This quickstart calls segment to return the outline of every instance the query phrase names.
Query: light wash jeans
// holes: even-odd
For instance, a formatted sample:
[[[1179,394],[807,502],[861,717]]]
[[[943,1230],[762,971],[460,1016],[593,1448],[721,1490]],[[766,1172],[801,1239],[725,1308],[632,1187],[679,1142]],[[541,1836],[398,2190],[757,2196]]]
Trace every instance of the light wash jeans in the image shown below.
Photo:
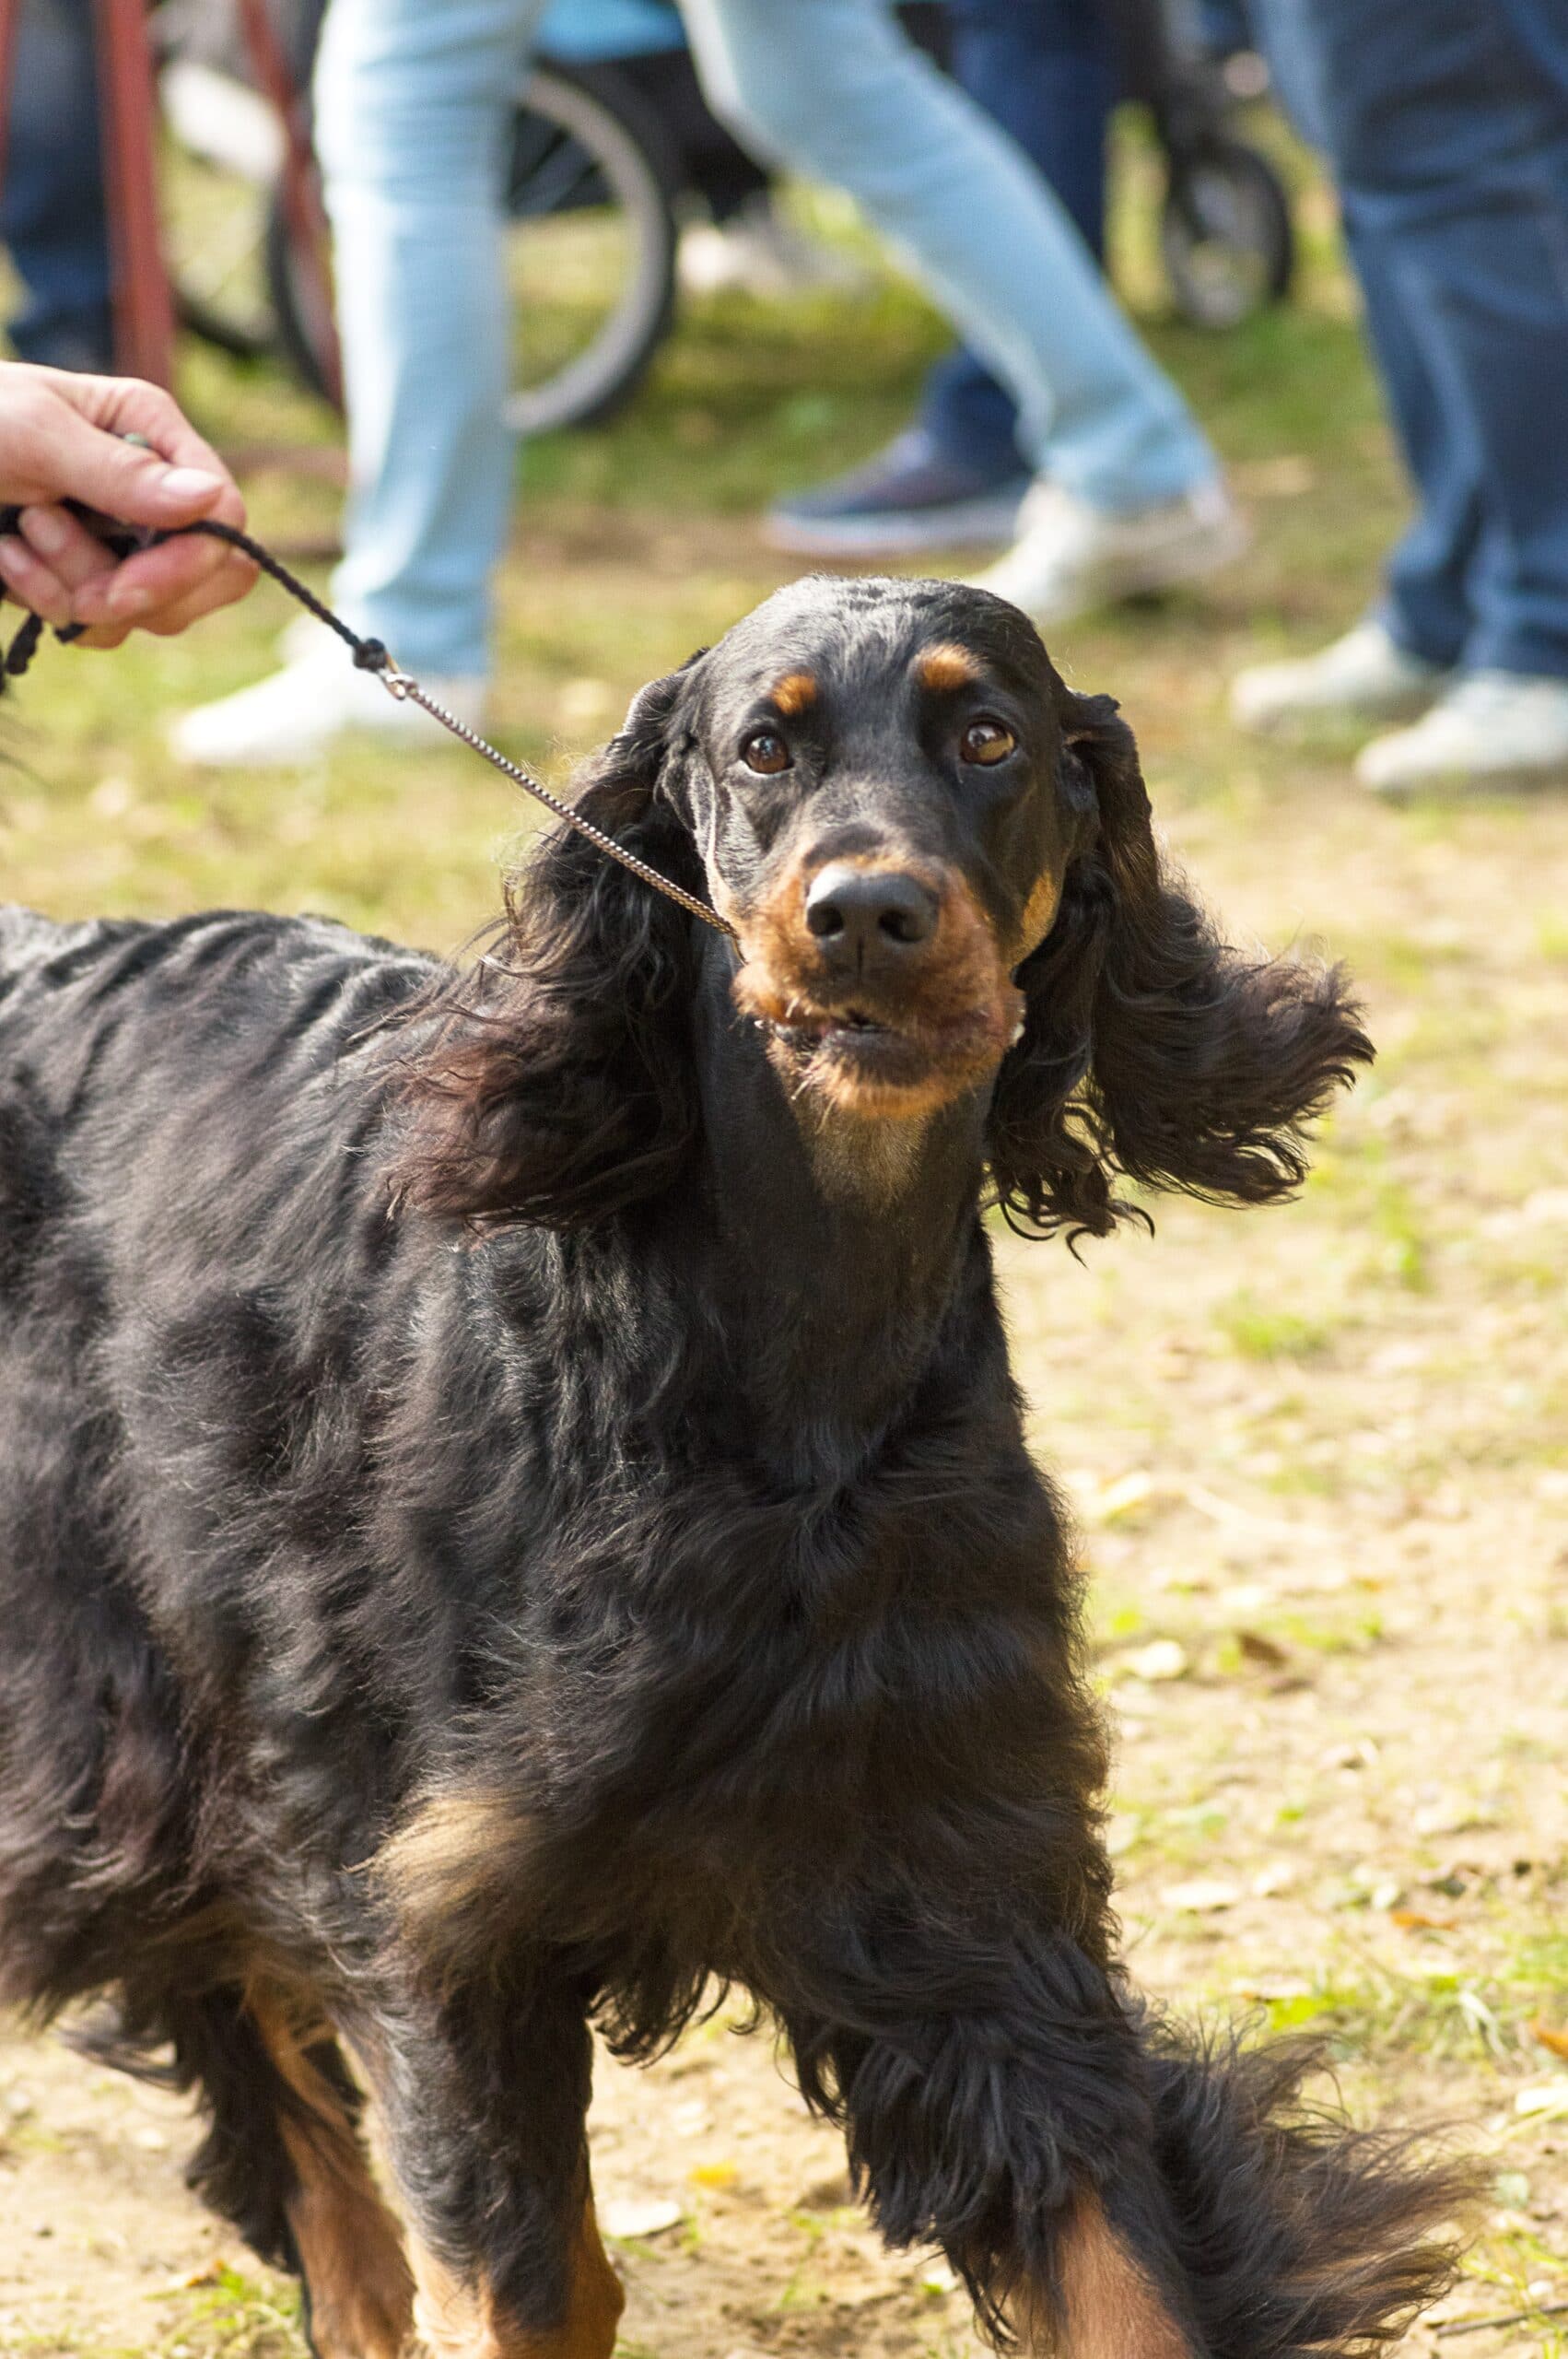
[[[337,597],[358,626],[383,638],[404,664],[453,675],[487,669],[488,580],[508,530],[511,459],[501,418],[509,340],[497,215],[507,111],[543,0],[333,0],[316,76],[317,130],[333,230],[351,431],[352,495]],[[805,174],[848,189],[878,229],[900,247],[965,338],[1018,400],[1021,443],[1038,469],[1091,503],[1121,511],[1175,497],[1214,475],[1215,460],[1181,399],[1117,309],[1070,218],[1012,143],[903,37],[887,0],[682,0],[709,103],[753,146]]]

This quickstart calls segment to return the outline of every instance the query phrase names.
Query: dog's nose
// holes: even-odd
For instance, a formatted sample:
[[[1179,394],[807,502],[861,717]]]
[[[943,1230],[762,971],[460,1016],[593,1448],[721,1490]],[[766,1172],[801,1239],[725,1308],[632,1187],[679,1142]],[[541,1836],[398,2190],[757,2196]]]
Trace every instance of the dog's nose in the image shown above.
[[[893,869],[864,868],[835,862],[819,872],[806,892],[805,922],[830,957],[849,957],[860,966],[868,955],[915,949],[935,932],[939,908],[936,895],[916,876]]]

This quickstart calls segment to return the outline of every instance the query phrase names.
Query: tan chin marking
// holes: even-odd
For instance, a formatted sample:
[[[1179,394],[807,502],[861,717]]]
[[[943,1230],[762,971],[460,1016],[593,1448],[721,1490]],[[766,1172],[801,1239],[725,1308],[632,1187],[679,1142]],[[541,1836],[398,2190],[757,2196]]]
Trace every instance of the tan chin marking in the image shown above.
[[[935,643],[924,650],[918,660],[919,675],[924,687],[933,693],[953,692],[977,680],[982,675],[982,666],[972,651],[958,642],[945,641]]]
[[[1061,2326],[1053,2333],[1046,2306],[1025,2295],[1017,2305],[1024,2350],[1031,2354],[1052,2354],[1052,2359],[1194,2359],[1191,2345],[1141,2269],[1111,2228],[1097,2200],[1087,2196],[1079,2201],[1059,2240]]]
[[[826,1109],[857,1121],[902,1124],[922,1121],[952,1100],[965,1085],[948,1071],[933,1071],[928,1080],[905,1084],[878,1083],[845,1070],[831,1054],[802,1052],[774,1037],[767,1041],[766,1051],[792,1099],[804,1108]]]
[[[815,703],[819,692],[817,679],[810,672],[797,671],[785,675],[776,683],[768,693],[768,700],[784,718],[795,718]]]
[[[504,2315],[485,2281],[462,2278],[415,2239],[412,2246],[417,2288],[414,2315],[420,2341],[431,2359],[611,2359],[626,2296],[600,2241],[591,2198],[588,2199],[573,2246],[567,2316],[558,2326],[544,2330],[525,2329]]]

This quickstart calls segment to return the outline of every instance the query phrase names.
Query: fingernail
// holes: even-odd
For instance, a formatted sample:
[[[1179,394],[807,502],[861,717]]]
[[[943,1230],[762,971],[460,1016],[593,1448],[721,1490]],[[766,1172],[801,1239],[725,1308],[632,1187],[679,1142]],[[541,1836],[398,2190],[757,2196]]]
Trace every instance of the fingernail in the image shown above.
[[[69,546],[71,534],[65,522],[55,510],[46,507],[35,507],[24,511],[20,520],[23,534],[37,552],[47,558],[60,557]]]
[[[182,466],[166,469],[159,487],[165,495],[180,502],[190,502],[216,496],[222,487],[221,478],[206,471]]]
[[[106,610],[116,618],[129,620],[146,612],[151,604],[150,594],[145,587],[134,582],[114,582],[110,585],[105,599]]]

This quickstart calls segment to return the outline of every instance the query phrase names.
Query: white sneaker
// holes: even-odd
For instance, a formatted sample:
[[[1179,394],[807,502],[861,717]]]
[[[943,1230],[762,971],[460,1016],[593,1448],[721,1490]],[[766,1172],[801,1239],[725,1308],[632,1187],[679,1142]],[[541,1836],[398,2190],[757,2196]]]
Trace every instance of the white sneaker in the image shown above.
[[[825,290],[847,294],[865,291],[872,282],[872,273],[853,258],[838,252],[796,227],[778,209],[768,194],[759,193],[722,223],[694,221],[682,232],[678,251],[678,274],[682,289],[697,297],[733,289],[763,299]]]
[[[976,579],[976,585],[1009,600],[1040,624],[1061,623],[1088,609],[1130,595],[1153,592],[1207,574],[1238,555],[1246,545],[1246,526],[1223,486],[1217,480],[1203,484],[1176,499],[1122,513],[1092,506],[1047,479],[1034,485],[1021,508],[1018,539],[998,564]]]
[[[318,625],[308,639],[303,632],[285,636],[290,659],[282,670],[247,688],[181,716],[168,734],[174,756],[189,764],[218,768],[294,767],[309,763],[350,733],[366,733],[392,746],[428,752],[450,737],[438,722],[417,706],[395,700],[376,675],[355,668],[349,650]],[[471,727],[483,727],[488,685],[482,676],[420,675],[420,686]]]
[[[1261,732],[1300,721],[1340,715],[1390,721],[1418,716],[1440,695],[1450,674],[1400,648],[1379,621],[1369,619],[1311,656],[1251,666],[1237,675],[1231,687],[1231,714],[1239,727]]]
[[[1568,679],[1523,675],[1496,671],[1478,671],[1459,677],[1415,726],[1378,737],[1364,748],[1356,764],[1356,776],[1364,786],[1390,797],[1437,788],[1534,786],[1568,781]]]

